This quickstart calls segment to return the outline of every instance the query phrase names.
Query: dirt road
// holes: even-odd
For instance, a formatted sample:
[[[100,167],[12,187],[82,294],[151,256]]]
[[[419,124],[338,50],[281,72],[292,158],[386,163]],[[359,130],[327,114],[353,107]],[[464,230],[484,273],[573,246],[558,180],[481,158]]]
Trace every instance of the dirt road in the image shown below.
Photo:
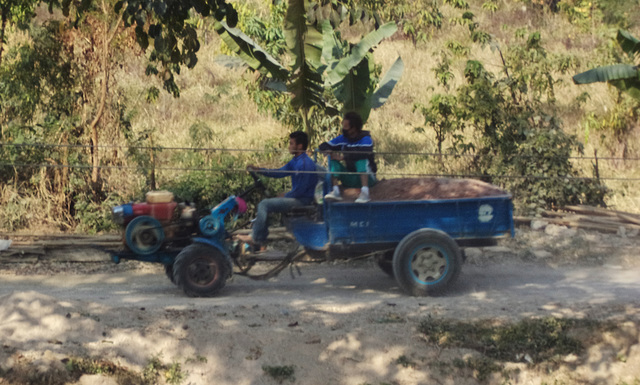
[[[615,265],[590,267],[551,267],[524,263],[492,264],[479,266],[465,265],[457,284],[447,293],[441,297],[421,298],[409,297],[401,293],[394,280],[388,277],[371,262],[351,263],[339,262],[335,264],[300,264],[300,276],[295,269],[292,276],[287,270],[271,281],[254,281],[242,276],[235,276],[216,298],[189,298],[169,282],[159,267],[127,271],[84,275],[70,274],[13,276],[7,275],[1,276],[0,297],[16,292],[35,291],[63,301],[87,301],[111,307],[144,307],[148,309],[161,309],[175,307],[205,309],[266,304],[293,307],[323,306],[340,304],[361,307],[373,307],[392,302],[399,306],[418,307],[425,311],[437,311],[449,317],[465,319],[471,315],[478,318],[501,316],[516,318],[533,314],[561,312],[568,314],[575,310],[575,315],[601,307],[624,306],[640,306],[640,268],[623,268]]]
[[[404,384],[554,383],[592,383],[613,384],[632,383],[640,377],[640,343],[637,328],[640,311],[640,268],[611,265],[594,267],[554,267],[521,262],[464,266],[459,281],[446,296],[424,298],[409,297],[400,292],[395,282],[370,262],[301,265],[302,275],[292,278],[287,270],[269,283],[236,276],[217,298],[188,298],[167,280],[161,267],[149,266],[94,274],[0,275],[0,338],[4,343],[0,356],[0,384],[19,384],[19,380],[55,384],[119,384],[138,383],[103,374],[72,377],[65,366],[73,356],[107,360],[136,373],[147,373],[154,358],[164,363],[165,372],[148,383],[215,384],[275,384],[279,383],[359,385]],[[564,356],[552,370],[516,360],[485,379],[476,369],[458,368],[455,360],[468,360],[480,354],[468,349],[444,349],[425,340],[417,327],[427,317],[466,321],[478,319],[509,322],[545,316],[617,321],[625,332],[603,345],[599,342],[579,357]],[[267,369],[292,371],[290,376],[279,378],[268,375]]]
[[[623,235],[608,235],[547,227],[546,232],[520,230],[514,239],[503,241],[499,247],[467,250],[468,259],[455,286],[442,297],[406,297],[392,280],[372,260],[300,265],[301,275],[285,271],[267,283],[236,275],[216,298],[188,298],[168,280],[161,266],[128,262],[118,265],[108,263],[47,265],[39,263],[0,267],[0,384],[133,384],[254,385],[286,383],[307,385],[520,384],[604,384],[619,385],[640,383],[640,263],[637,252],[640,239]],[[507,325],[548,317],[612,323],[616,326],[576,331],[568,337],[578,337],[584,347],[579,353],[556,353],[544,362],[533,362],[528,347],[499,361],[487,360],[485,344],[473,348],[447,343],[446,333],[437,341],[430,340],[421,328],[426,320],[441,320],[449,324],[479,320],[492,325]],[[69,371],[69,363],[79,360],[102,361],[126,370],[134,377],[124,378],[102,368],[79,372]]]

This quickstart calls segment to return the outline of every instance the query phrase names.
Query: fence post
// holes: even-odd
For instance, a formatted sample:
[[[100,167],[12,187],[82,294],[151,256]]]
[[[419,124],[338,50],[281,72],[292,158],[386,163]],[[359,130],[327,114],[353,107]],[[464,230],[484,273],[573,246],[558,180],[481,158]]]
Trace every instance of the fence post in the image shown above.
[[[594,169],[596,178],[600,183],[599,168],[597,152],[597,149],[594,149],[594,156],[595,162]]]
[[[150,178],[150,187],[152,191],[156,190],[156,184],[155,171],[156,167],[155,154],[155,150],[156,150],[154,146],[153,139],[151,139],[150,158],[151,163]]]

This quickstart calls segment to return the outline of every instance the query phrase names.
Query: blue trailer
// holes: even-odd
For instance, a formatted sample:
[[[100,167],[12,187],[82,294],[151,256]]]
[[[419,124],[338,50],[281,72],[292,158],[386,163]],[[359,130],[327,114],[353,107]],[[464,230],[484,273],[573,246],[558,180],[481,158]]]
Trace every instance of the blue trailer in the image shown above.
[[[400,287],[409,295],[422,296],[441,293],[453,283],[460,273],[464,258],[460,247],[467,246],[484,245],[498,238],[514,236],[514,226],[511,195],[503,195],[474,198],[430,200],[351,202],[324,202],[298,210],[288,221],[288,228],[304,251],[288,254],[270,273],[251,277],[262,279],[272,277],[306,253],[325,253],[334,258],[350,258],[370,254],[378,254],[380,267],[396,279]],[[221,289],[232,274],[234,264],[238,269],[238,274],[250,275],[248,270],[257,262],[263,260],[260,255],[247,253],[247,247],[226,231],[224,223],[226,217],[242,206],[241,196],[253,190],[261,181],[254,174],[255,185],[240,196],[231,196],[211,210],[210,214],[191,224],[197,229],[186,247],[160,237],[156,228],[168,226],[150,218],[133,220],[128,223],[138,222],[137,227],[125,229],[125,238],[135,253],[127,252],[114,256],[115,261],[124,258],[164,263],[170,279],[189,296],[213,296]]]

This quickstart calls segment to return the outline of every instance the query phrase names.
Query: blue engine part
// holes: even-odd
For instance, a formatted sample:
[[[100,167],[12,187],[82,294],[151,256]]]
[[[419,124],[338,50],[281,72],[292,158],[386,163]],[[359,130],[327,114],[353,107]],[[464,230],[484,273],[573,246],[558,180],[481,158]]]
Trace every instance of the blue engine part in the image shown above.
[[[112,215],[114,220],[117,224],[122,225],[126,222],[124,221],[132,216],[133,216],[133,205],[129,203],[130,204],[125,204],[113,207],[112,210]]]
[[[125,241],[130,250],[139,255],[147,255],[152,254],[159,250],[165,239],[165,234],[161,223],[153,217],[147,216],[140,216],[133,219],[127,226],[125,232]]]
[[[199,221],[199,229],[202,235],[206,237],[213,237],[219,232],[221,228],[223,228],[220,224],[220,220],[212,215],[208,215],[204,217]]]
[[[235,196],[232,195],[212,209],[210,214],[202,218],[199,223],[199,229],[202,235],[208,238],[221,238],[225,234],[224,219],[230,212],[238,206],[238,203]]]

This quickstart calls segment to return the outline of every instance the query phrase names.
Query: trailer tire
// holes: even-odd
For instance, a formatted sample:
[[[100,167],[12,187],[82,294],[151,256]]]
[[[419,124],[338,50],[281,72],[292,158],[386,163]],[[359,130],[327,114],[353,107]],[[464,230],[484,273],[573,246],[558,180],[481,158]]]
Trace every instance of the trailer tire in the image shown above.
[[[216,248],[201,244],[193,244],[188,246],[179,253],[175,260],[173,267],[173,275],[175,284],[183,290],[185,294],[191,297],[209,297],[214,295],[224,287],[227,279],[230,276],[231,266],[227,258]]]
[[[394,252],[393,263],[394,274],[398,283],[402,290],[411,295],[416,296],[437,295],[444,291],[456,280],[460,273],[462,262],[461,251],[457,244],[452,238],[442,231],[433,229],[420,229],[409,234],[399,243]]]

